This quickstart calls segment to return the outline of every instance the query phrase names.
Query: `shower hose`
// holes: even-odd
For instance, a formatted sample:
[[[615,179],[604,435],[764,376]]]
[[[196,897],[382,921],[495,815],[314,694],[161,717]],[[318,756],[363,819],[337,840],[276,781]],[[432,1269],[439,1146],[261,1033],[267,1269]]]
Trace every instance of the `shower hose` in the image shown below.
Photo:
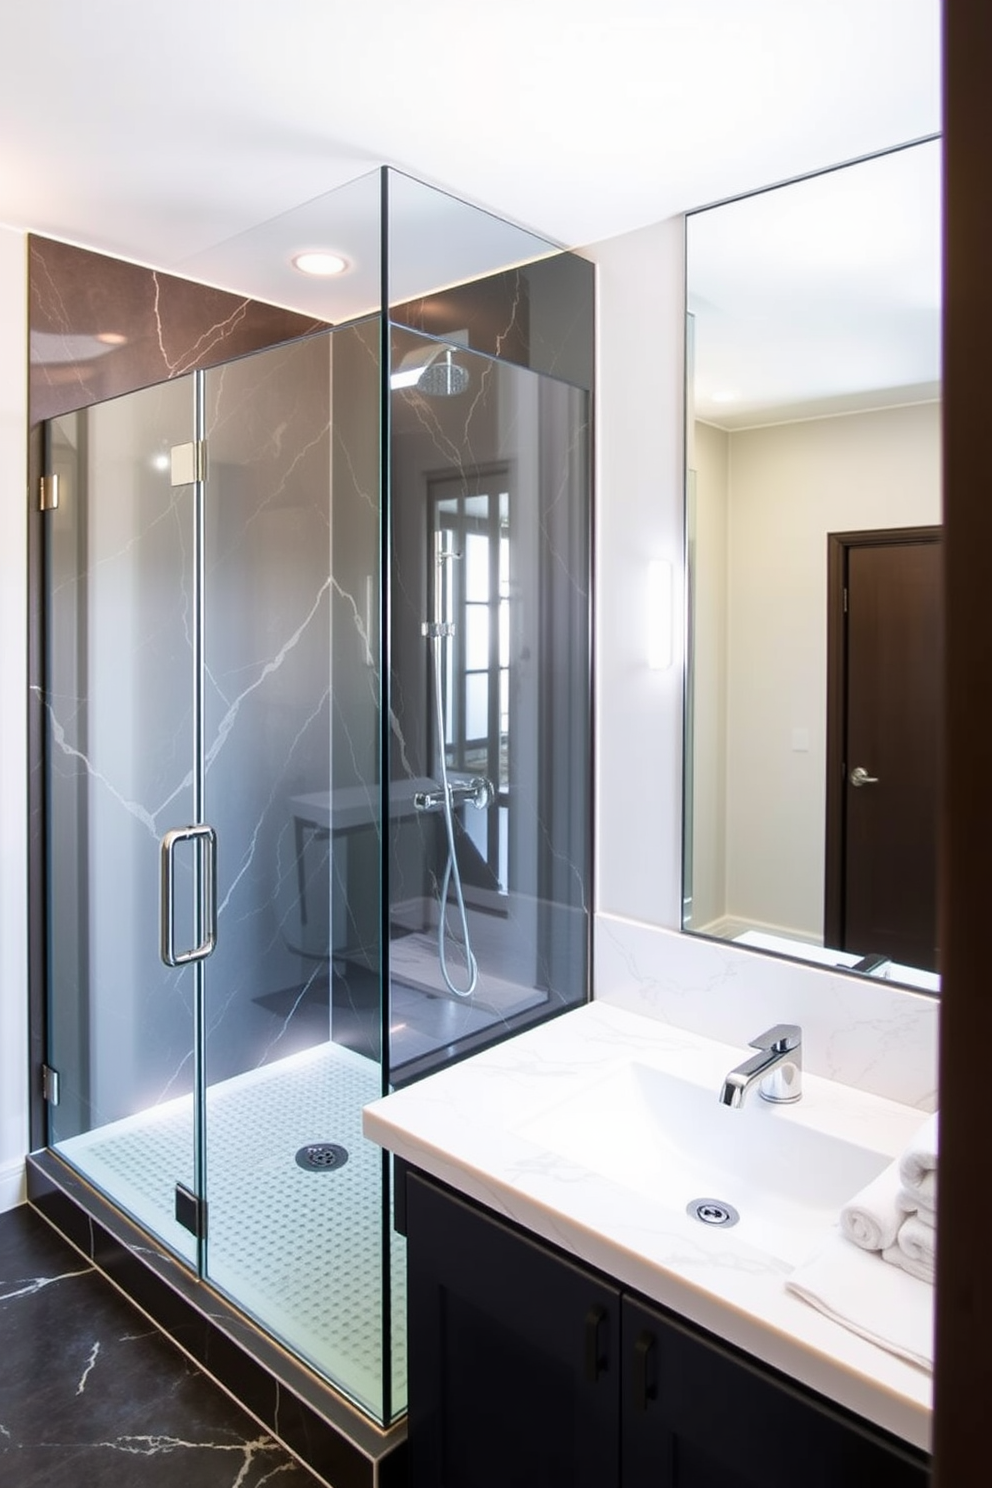
[[[459,868],[457,864],[453,817],[446,759],[444,714],[442,692],[442,636],[433,636],[434,690],[436,709],[438,748],[443,799],[442,807],[447,839],[447,857],[440,890],[440,909],[438,925],[438,955],[441,974],[447,989],[456,996],[466,998],[474,992],[478,977],[478,965],[472,950]],[[464,988],[457,986],[448,970],[446,953],[448,893],[453,879],[462,932],[462,942],[468,974],[468,983]]]

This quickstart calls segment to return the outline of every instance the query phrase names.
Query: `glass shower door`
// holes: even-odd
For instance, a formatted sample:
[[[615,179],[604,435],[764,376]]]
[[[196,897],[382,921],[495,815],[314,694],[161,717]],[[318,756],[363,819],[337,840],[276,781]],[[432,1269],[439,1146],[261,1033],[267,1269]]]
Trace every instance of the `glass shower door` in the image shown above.
[[[171,856],[174,918],[164,925],[161,886],[162,838],[194,822],[195,487],[174,464],[194,437],[193,377],[185,377],[54,421],[49,429],[49,469],[59,476],[59,506],[46,516],[49,930],[49,1065],[58,1077],[58,1103],[50,1105],[49,1142],[89,1180],[193,1265],[197,1240],[176,1219],[176,1184],[195,1197],[197,1185],[194,1106],[199,966],[163,963],[163,940],[179,962],[204,938],[202,850],[196,841],[174,840]]]
[[[50,467],[61,475],[61,498],[48,527],[50,1066],[61,1075],[60,1103],[51,1107],[50,1145],[266,1330],[382,1423],[404,1410],[403,1242],[392,1229],[385,1154],[361,1135],[361,1108],[382,1093],[379,564],[380,522],[379,322],[370,320],[290,343],[63,418],[52,425]]]
[[[380,882],[378,725],[379,417],[379,324],[371,320],[269,349],[205,373],[205,812],[218,834],[218,940],[206,970],[206,1188],[209,1217],[205,1278],[378,1420],[387,1420],[405,1403],[391,1387],[387,1272],[402,1275],[402,1247],[383,1202],[383,1153],[361,1135],[361,1107],[381,1094],[382,992],[378,953]]]

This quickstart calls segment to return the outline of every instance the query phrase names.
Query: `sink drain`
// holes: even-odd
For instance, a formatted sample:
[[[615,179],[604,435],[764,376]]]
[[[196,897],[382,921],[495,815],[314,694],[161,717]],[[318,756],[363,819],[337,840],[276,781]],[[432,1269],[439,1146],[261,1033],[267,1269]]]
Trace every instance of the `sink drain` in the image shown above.
[[[295,1155],[295,1161],[303,1170],[322,1172],[340,1168],[348,1161],[347,1150],[337,1144],[326,1142],[309,1144],[299,1149]]]
[[[710,1226],[731,1227],[739,1222],[740,1214],[731,1204],[712,1198],[701,1198],[689,1202],[686,1207],[687,1214],[702,1223]]]

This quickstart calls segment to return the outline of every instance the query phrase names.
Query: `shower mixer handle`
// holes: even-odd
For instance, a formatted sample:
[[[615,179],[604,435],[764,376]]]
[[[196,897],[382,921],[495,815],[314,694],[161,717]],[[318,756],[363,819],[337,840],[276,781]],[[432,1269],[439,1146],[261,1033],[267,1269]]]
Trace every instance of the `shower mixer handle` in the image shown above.
[[[488,778],[480,776],[449,777],[450,804],[454,807],[470,804],[481,810],[487,809],[495,799],[495,790]],[[435,790],[414,792],[413,804],[416,811],[428,813],[444,810],[446,790],[442,787]]]

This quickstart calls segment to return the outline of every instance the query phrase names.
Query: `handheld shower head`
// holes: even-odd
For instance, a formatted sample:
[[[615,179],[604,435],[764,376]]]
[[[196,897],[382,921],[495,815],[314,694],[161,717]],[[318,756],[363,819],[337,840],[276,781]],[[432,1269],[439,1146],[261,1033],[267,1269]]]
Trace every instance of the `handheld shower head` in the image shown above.
[[[456,395],[465,391],[469,385],[470,377],[468,370],[463,366],[453,361],[451,348],[446,348],[443,359],[434,360],[425,367],[416,384],[418,390],[427,396],[438,397],[447,397]]]

